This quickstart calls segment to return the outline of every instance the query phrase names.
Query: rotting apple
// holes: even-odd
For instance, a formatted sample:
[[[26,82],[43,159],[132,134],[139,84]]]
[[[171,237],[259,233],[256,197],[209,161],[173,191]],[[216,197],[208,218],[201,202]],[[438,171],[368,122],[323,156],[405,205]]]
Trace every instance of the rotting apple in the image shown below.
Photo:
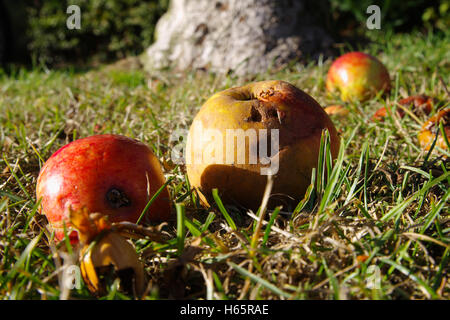
[[[89,213],[86,208],[76,211],[70,210],[69,214],[69,218],[72,225],[78,232],[78,238],[81,244],[80,257],[81,273],[86,284],[89,290],[96,295],[100,296],[106,293],[107,283],[117,279],[119,280],[119,288],[128,294],[132,294],[137,297],[143,293],[145,288],[145,276],[143,267],[132,244],[127,241],[122,235],[118,227],[110,222],[106,216],[99,213]],[[139,228],[139,226],[132,224],[135,228]]]
[[[99,212],[108,216],[111,222],[128,221],[135,223],[154,194],[161,188],[165,181],[159,161],[146,145],[136,140],[121,135],[106,134],[91,136],[74,141],[64,146],[54,153],[46,162],[41,170],[37,181],[36,192],[37,199],[41,201],[39,211],[46,216],[55,231],[55,238],[60,241],[64,236],[64,224],[69,227],[69,209],[78,210],[85,208],[90,212]],[[166,220],[170,214],[170,201],[168,192],[166,187],[150,206],[143,221]],[[77,232],[73,230],[68,234],[73,243],[78,242]]]
[[[388,92],[390,89],[390,79],[389,74],[385,66],[376,58],[368,54],[360,52],[351,52],[341,56],[333,62],[328,72],[326,82],[326,88],[331,92],[336,91],[340,91],[342,101],[358,100],[363,101],[373,96],[380,91]]]
[[[406,107],[411,107],[412,110],[416,115],[423,114],[427,115],[431,113],[433,106],[433,98],[430,97],[426,95],[420,94],[418,95],[413,95],[403,99],[399,100],[399,104]]]
[[[447,145],[445,140],[440,131],[439,124],[441,120],[443,123],[444,129],[447,139],[450,139],[450,108],[445,108],[447,109],[442,110],[433,116],[427,121],[423,125],[418,135],[419,144],[425,151],[429,150],[435,139],[436,139],[436,146],[437,146],[443,149],[447,149]],[[439,136],[436,138],[437,134]]]
[[[331,105],[324,108],[325,112],[330,116],[339,116],[343,117],[349,114],[349,109],[347,108],[342,105]]]
[[[387,111],[386,107],[381,107],[376,111],[372,117],[372,121],[378,121],[383,122],[387,115]],[[396,110],[396,114],[399,118],[403,118],[405,113],[402,109],[397,108]]]
[[[422,95],[415,95],[404,98],[398,101],[398,103],[405,108],[411,108],[411,111],[416,115],[420,115],[422,114],[427,115],[431,113],[433,104],[433,100],[430,96]],[[380,107],[375,113],[372,118],[373,121],[384,121],[387,115],[386,107]],[[397,108],[397,115],[399,118],[403,118],[406,112],[401,108]]]
[[[214,95],[206,101],[194,119],[188,134],[186,160],[187,174],[192,187],[200,190],[200,196],[204,203],[211,203],[212,190],[217,187],[223,201],[256,210],[261,202],[267,181],[266,174],[274,174],[274,183],[268,207],[283,204],[286,211],[290,206],[303,197],[309,185],[313,168],[317,167],[322,131],[328,129],[330,137],[330,148],[333,159],[337,156],[340,143],[335,127],[323,108],[310,96],[293,85],[283,81],[261,81],[225,90]],[[273,168],[272,172],[268,172],[268,167]]]

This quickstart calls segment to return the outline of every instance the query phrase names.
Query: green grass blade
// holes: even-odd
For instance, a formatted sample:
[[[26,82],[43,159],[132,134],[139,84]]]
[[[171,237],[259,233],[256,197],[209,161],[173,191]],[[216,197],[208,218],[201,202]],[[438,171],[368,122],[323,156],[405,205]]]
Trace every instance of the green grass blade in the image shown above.
[[[41,232],[41,233],[29,242],[27,246],[21,254],[19,258],[11,269],[6,276],[6,279],[12,279],[18,271],[25,263],[29,258],[30,257],[33,250],[35,249],[43,234],[43,232]],[[7,282],[9,281],[5,281],[4,284]]]
[[[432,180],[426,183],[423,188],[415,193],[407,199],[400,203],[395,206],[380,219],[382,221],[387,221],[391,219],[392,218],[397,218],[405,209],[408,205],[419,197],[419,196],[424,194],[430,189],[434,186],[445,180],[450,176],[450,172],[447,172],[439,177]]]
[[[31,200],[32,199],[26,189],[23,185],[18,177],[15,173],[14,171],[7,160],[5,154],[3,154],[3,157],[4,161],[9,169],[10,172],[13,176],[21,189],[29,200]]]
[[[269,221],[265,229],[264,238],[263,236],[262,246],[263,246],[267,243],[269,235],[270,235],[271,228],[275,221],[281,209],[281,206],[279,206],[275,208],[275,209],[272,213]]]
[[[237,229],[236,225],[231,217],[228,213],[223,204],[218,194],[218,189],[214,188],[212,191],[212,194],[215,201],[218,206],[219,209],[225,218],[229,226],[232,230],[236,231]]]
[[[176,203],[177,221],[177,246],[178,252],[180,255],[184,248],[184,243],[186,234],[185,213],[185,208],[184,204],[180,203]]]
[[[448,189],[443,197],[442,197],[438,203],[428,215],[422,228],[421,229],[420,233],[424,233],[429,226],[432,225],[435,220],[444,206],[448,204],[448,201],[450,197],[450,189]]]
[[[210,212],[208,215],[208,216],[205,221],[205,222],[202,227],[201,231],[202,233],[206,231],[214,219],[216,215],[215,216],[214,212]]]
[[[388,264],[392,266],[399,271],[421,286],[430,296],[432,298],[437,300],[438,296],[434,290],[430,287],[422,280],[413,274],[405,267],[389,259],[381,259],[381,261]]]
[[[365,142],[363,146],[358,165],[356,172],[356,176],[355,177],[352,185],[345,200],[344,205],[348,204],[354,197],[356,187],[359,182],[359,179],[361,174],[364,161],[368,148],[368,142]]]
[[[168,185],[174,178],[175,177],[170,177],[157,191],[152,197],[147,204],[143,210],[136,223],[137,224],[141,223],[140,222],[147,212],[152,203],[153,203],[160,194]]]
[[[319,216],[322,213],[331,200],[331,196],[335,193],[335,188],[339,179],[340,175],[343,171],[342,168],[344,157],[344,152],[343,143],[341,143],[337,160],[331,174],[331,176],[328,181],[326,186],[325,191],[321,200],[318,212]]]
[[[239,273],[244,276],[249,278],[255,282],[259,284],[279,296],[287,298],[292,298],[292,295],[282,290],[275,285],[263,279],[243,268],[239,266],[232,262],[227,262],[227,264]]]

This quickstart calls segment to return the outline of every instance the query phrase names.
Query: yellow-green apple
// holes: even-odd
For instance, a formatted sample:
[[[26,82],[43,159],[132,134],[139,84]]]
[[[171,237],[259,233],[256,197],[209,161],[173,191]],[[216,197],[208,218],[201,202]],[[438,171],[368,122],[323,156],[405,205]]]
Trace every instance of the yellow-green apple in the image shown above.
[[[64,146],[54,153],[45,163],[41,170],[37,181],[36,192],[37,199],[41,201],[39,211],[46,216],[55,231],[55,238],[60,241],[64,236],[64,223],[69,229],[70,225],[69,216],[70,210],[80,210],[84,208],[91,212],[98,212],[108,216],[111,222],[128,221],[135,223],[154,194],[165,182],[159,161],[146,145],[133,139],[119,135],[106,134],[92,136],[74,141]],[[170,214],[170,204],[168,190],[164,189],[149,208],[144,221],[159,220],[166,220]],[[76,230],[71,230],[69,236],[73,243],[79,242]]]
[[[223,201],[253,209],[257,209],[262,199],[268,174],[273,175],[274,181],[269,206],[284,204],[285,209],[303,197],[310,182],[312,170],[317,164],[322,131],[328,128],[331,144],[331,155],[336,158],[339,147],[339,139],[334,125],[322,107],[310,96],[293,85],[283,81],[261,81],[225,90],[214,95],[206,101],[194,119],[188,134],[186,149],[186,159],[187,175],[192,186],[199,190],[202,201],[210,204],[212,189],[217,188]]]
[[[341,56],[333,62],[328,72],[326,82],[326,87],[331,92],[340,91],[342,101],[358,100],[362,101],[368,98],[372,97],[380,91],[390,91],[390,79],[389,74],[385,66],[376,58],[368,54],[360,52],[351,52]]]

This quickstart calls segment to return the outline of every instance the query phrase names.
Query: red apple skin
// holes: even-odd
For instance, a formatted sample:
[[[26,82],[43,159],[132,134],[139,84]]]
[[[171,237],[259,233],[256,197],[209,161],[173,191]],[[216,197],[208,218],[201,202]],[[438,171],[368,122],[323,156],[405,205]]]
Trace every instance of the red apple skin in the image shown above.
[[[37,200],[41,199],[39,212],[46,215],[55,232],[55,238],[59,241],[64,238],[64,224],[69,228],[69,206],[74,210],[78,210],[84,207],[90,212],[98,212],[108,215],[110,222],[129,221],[135,223],[153,194],[163,185],[165,181],[159,161],[145,144],[124,136],[107,134],[92,136],[77,140],[64,146],[54,153],[46,162],[41,170],[37,181],[36,192]],[[149,221],[167,220],[170,215],[170,202],[168,192],[165,188],[150,207],[144,220]],[[76,231],[72,231],[69,236],[72,243],[78,243],[78,236]]]
[[[378,92],[382,90],[386,92],[390,91],[390,79],[389,74],[386,68],[379,60],[372,56],[361,52],[351,52],[341,56],[333,62],[327,74],[326,87],[330,92],[336,91],[340,91],[342,101],[358,100],[362,101],[374,96]]]

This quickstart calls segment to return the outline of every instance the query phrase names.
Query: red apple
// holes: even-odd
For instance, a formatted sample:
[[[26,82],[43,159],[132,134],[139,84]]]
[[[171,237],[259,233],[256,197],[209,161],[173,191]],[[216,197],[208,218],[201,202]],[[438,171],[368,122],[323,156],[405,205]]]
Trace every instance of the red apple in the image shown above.
[[[124,136],[107,134],[93,136],[77,140],[61,148],[50,157],[41,169],[37,182],[36,190],[37,200],[41,199],[40,213],[45,214],[55,232],[56,239],[61,240],[64,236],[64,224],[69,228],[69,209],[78,210],[85,208],[90,212],[97,212],[107,215],[111,222],[125,221],[136,222],[148,202],[155,193],[165,182],[159,161],[145,144]],[[147,221],[168,219],[170,212],[169,192],[165,188],[150,207],[145,218]],[[74,229],[70,234],[70,238],[73,243],[78,242],[78,235]]]
[[[361,52],[351,52],[343,55],[333,62],[327,75],[326,86],[329,91],[340,91],[342,101],[348,101],[354,99],[361,101],[374,96],[378,91],[390,91],[390,78],[387,69],[379,60],[372,56]]]

